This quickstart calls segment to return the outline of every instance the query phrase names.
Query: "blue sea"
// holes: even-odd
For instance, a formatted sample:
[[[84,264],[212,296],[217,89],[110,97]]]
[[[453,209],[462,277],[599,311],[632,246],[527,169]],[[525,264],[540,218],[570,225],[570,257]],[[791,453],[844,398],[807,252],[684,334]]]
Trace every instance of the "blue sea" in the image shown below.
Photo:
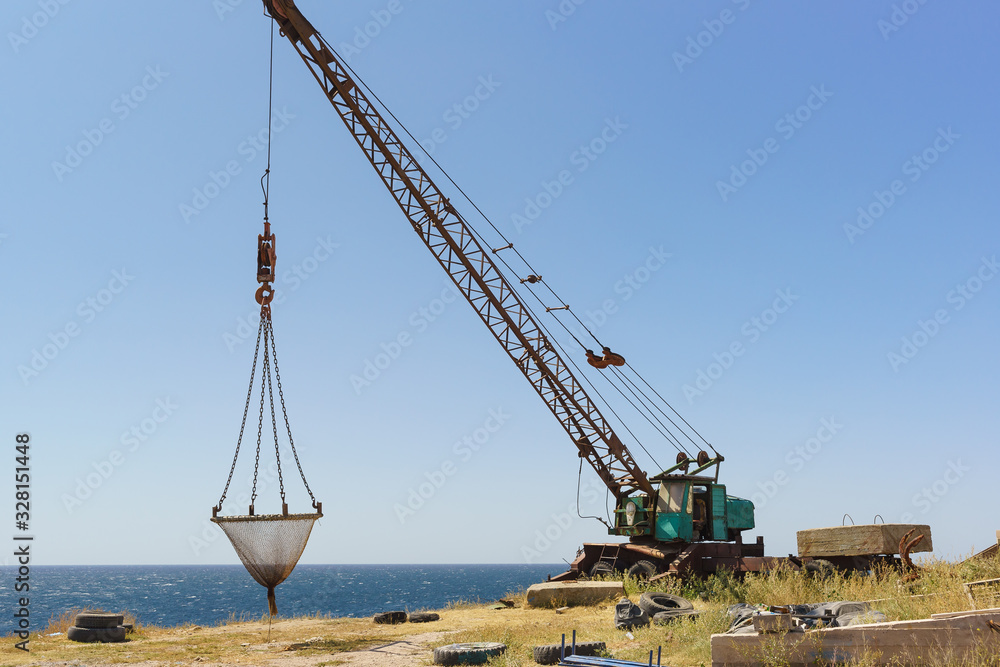
[[[211,625],[235,616],[256,619],[267,613],[266,589],[255,582],[241,564],[211,566],[32,566],[30,574],[30,607],[33,630],[43,629],[49,619],[70,609],[86,607],[115,611],[127,610],[134,614],[140,623],[162,626],[186,624]],[[275,589],[280,617],[320,613],[340,617],[363,617],[390,610],[438,609],[458,600],[492,602],[510,592],[541,581],[566,569],[565,565],[298,565],[289,578]],[[5,566],[2,608],[13,611],[17,597],[14,591],[15,570]]]

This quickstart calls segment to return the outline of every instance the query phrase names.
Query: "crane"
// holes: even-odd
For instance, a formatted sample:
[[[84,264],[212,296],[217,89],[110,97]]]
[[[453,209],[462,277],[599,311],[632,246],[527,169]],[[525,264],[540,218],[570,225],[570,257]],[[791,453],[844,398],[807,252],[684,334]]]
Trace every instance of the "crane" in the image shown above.
[[[718,484],[718,467],[724,457],[700,451],[696,459],[679,452],[675,465],[653,477],[647,475],[597,407],[491,255],[505,248],[486,250],[479,237],[411,153],[330,46],[296,7],[294,0],[263,0],[264,8],[304,62],[415,231],[576,445],[580,458],[585,459],[614,496],[616,504],[614,525],[608,528],[610,534],[629,536],[628,545],[585,544],[567,577],[629,567],[644,562],[637,574],[668,570],[698,569],[703,558],[697,546],[706,539],[717,543],[710,557],[763,556],[763,542],[759,537],[756,545],[742,545],[739,532],[753,527],[753,505],[749,501],[725,495],[725,486]],[[625,359],[605,348],[603,358],[588,352],[588,362],[599,368],[623,365]],[[714,465],[715,477],[697,475]]]

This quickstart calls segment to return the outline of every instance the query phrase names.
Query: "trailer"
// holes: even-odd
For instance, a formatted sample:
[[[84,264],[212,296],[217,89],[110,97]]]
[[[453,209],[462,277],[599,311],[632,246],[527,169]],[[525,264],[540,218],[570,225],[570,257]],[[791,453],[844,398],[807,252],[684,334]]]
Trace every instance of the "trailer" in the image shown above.
[[[723,569],[736,573],[755,572],[784,568],[825,576],[834,572],[870,571],[879,566],[906,569],[910,553],[933,551],[929,525],[907,524],[866,524],[802,530],[797,532],[798,554],[782,557],[765,555],[763,536],[752,543],[743,543],[738,534],[733,542],[710,541],[666,543],[651,540],[647,542],[584,543],[567,571],[551,578],[552,582],[621,574],[643,579],[654,579],[666,576],[706,576]]]

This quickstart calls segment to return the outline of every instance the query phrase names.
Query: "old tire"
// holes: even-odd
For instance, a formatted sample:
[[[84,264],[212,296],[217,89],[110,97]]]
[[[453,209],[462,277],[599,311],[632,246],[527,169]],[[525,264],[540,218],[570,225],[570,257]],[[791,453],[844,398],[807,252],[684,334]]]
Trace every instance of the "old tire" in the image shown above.
[[[654,576],[658,573],[658,568],[654,563],[648,560],[640,560],[631,566],[627,572],[628,576],[641,580],[647,580]]]
[[[396,624],[405,623],[407,620],[407,615],[405,611],[393,611],[391,612],[387,612],[375,614],[373,618],[374,623],[379,624]]]
[[[814,559],[804,564],[802,568],[803,572],[808,576],[822,580],[828,579],[836,574],[837,570],[833,563],[827,560],[821,559]]]
[[[470,665],[485,664],[489,659],[503,654],[507,648],[505,644],[493,642],[479,642],[475,643],[465,643],[453,644],[435,648],[433,652],[433,663],[439,665]]]
[[[552,644],[533,647],[533,653],[534,661],[539,664],[546,665],[553,665],[559,663],[562,644]],[[604,642],[577,642],[574,652],[572,644],[567,643],[565,647],[565,655],[591,656],[595,656],[605,651],[606,647]]]
[[[601,576],[610,576],[614,574],[614,569],[607,561],[598,561],[589,569],[589,576],[593,578]]]
[[[440,619],[440,617],[437,613],[429,612],[417,612],[409,614],[408,622],[413,623],[420,623],[436,621]]]
[[[90,612],[77,614],[74,621],[74,626],[80,628],[100,629],[105,628],[115,628],[124,623],[124,616],[120,614]]]
[[[651,616],[664,612],[668,612],[676,615],[681,612],[687,613],[693,610],[693,604],[685,598],[665,593],[655,592],[646,592],[641,595],[638,602],[639,606]]]
[[[126,631],[124,627],[102,628],[82,628],[74,626],[70,626],[67,630],[67,638],[72,641],[89,643],[96,642],[111,643],[120,642],[124,642],[126,638]]]
[[[679,618],[696,614],[693,610],[671,610],[669,611],[664,611],[654,614],[652,618],[653,624],[660,626],[668,624]]]

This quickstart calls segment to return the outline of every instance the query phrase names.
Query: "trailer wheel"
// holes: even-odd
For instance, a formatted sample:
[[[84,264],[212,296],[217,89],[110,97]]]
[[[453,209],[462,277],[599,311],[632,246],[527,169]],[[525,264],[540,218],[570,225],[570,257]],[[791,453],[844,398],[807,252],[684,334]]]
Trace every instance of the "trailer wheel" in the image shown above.
[[[802,569],[807,576],[822,580],[828,579],[836,574],[837,570],[833,563],[827,560],[821,559],[816,559],[805,563]]]
[[[639,606],[651,616],[655,615],[662,612],[675,613],[687,613],[693,610],[693,604],[688,600],[682,597],[660,592],[646,592],[641,595],[639,599]]]
[[[654,563],[648,560],[640,560],[631,566],[627,572],[628,576],[641,580],[647,580],[654,576],[658,573],[658,568]]]
[[[599,561],[590,568],[589,575],[592,579],[601,576],[610,576],[614,574],[614,569],[607,561]]]

